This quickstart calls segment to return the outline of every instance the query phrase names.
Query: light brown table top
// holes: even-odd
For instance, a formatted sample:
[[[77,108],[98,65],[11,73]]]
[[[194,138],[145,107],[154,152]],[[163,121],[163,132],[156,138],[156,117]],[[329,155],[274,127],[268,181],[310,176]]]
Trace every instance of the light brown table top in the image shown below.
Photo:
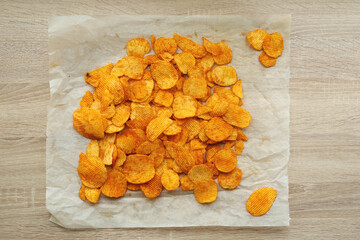
[[[93,0],[81,1],[0,1],[0,225],[0,239],[31,238],[42,239],[107,238],[142,239],[305,239],[360,239],[360,49],[360,1],[350,1],[292,1],[288,3],[281,1],[191,1],[125,1],[121,2]],[[289,167],[291,226],[287,228],[232,228],[220,227],[145,229],[112,229],[77,231],[69,231],[49,222],[50,215],[45,208],[45,153],[47,105],[49,98],[47,40],[47,16],[56,15],[154,14],[175,15],[202,14],[245,14],[261,14],[292,13],[290,94],[291,100],[291,153]]]

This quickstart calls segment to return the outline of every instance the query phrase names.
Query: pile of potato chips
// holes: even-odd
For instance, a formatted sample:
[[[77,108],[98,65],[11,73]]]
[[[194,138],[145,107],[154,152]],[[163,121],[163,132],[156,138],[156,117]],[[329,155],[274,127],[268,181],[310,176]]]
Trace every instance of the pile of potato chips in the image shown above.
[[[96,89],[92,92],[87,91],[80,102],[81,107],[73,113],[73,126],[83,136],[91,139],[85,154],[80,153],[78,171],[82,184],[79,194],[81,199],[96,203],[102,194],[108,197],[117,198],[123,196],[128,189],[134,191],[141,190],[147,198],[157,198],[163,190],[172,191],[180,187],[185,191],[194,191],[195,199],[200,203],[209,203],[216,200],[218,189],[217,178],[220,186],[225,189],[235,189],[240,183],[243,171],[237,167],[237,155],[241,154],[247,139],[242,129],[250,125],[251,115],[241,106],[243,95],[241,81],[238,77],[235,69],[229,65],[232,59],[232,52],[229,46],[224,42],[214,43],[203,37],[203,45],[197,43],[188,38],[174,33],[173,38],[151,36],[151,45],[146,39],[138,38],[130,40],[126,47],[128,56],[122,58],[115,65],[111,63],[85,74],[85,81]],[[155,54],[147,55],[151,50],[151,46]]]
[[[260,51],[263,50],[263,51],[259,56],[259,61],[266,67],[271,67],[275,65],[278,57],[282,55],[282,52],[284,47],[283,42],[283,38],[281,34],[277,32],[270,34],[265,31],[266,30],[261,29],[257,29],[248,33],[246,37],[251,46],[256,50]]]

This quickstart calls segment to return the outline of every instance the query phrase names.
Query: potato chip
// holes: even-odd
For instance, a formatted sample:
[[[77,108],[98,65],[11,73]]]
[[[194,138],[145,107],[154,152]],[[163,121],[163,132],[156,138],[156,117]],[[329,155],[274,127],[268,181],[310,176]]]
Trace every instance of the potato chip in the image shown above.
[[[185,95],[180,95],[182,96],[175,96],[174,100],[173,105],[174,116],[179,119],[187,118],[196,116],[197,108],[197,102],[193,97]]]
[[[230,48],[226,43],[220,42],[216,44],[220,47],[221,51],[221,54],[217,55],[213,55],[214,60],[216,64],[220,65],[224,65],[230,63],[232,59],[232,52]]]
[[[229,108],[225,115],[223,117],[224,120],[228,123],[232,125],[240,128],[244,128],[250,125],[251,115],[243,108],[237,105],[231,104],[230,104]]]
[[[238,133],[236,129],[234,127],[232,133],[226,140],[229,141],[233,141],[237,140],[237,135]]]
[[[162,132],[172,124],[173,120],[169,119],[171,118],[162,117],[158,117],[152,120],[151,120],[146,129],[146,134],[147,138],[151,141],[153,141],[159,137]]]
[[[157,114],[157,116],[160,117],[164,117],[171,118],[173,115],[173,109],[171,107],[167,107],[157,106],[155,107]]]
[[[206,96],[207,94],[207,83],[205,79],[200,77],[190,77],[186,79],[185,80],[183,84],[183,90],[184,94],[188,95],[195,98],[202,98]]]
[[[266,54],[270,57],[276,58],[282,55],[282,52],[284,48],[283,42],[283,38],[281,34],[277,32],[276,32],[266,36],[263,41],[263,49]]]
[[[155,94],[154,103],[168,107],[170,107],[172,105],[174,97],[172,93],[168,91],[162,90],[160,90]]]
[[[76,130],[82,135],[85,137],[92,139],[96,139],[103,138],[105,129],[103,123],[103,119],[99,111],[89,108],[82,107],[82,108],[77,109],[73,114],[73,125],[75,129]]]
[[[182,90],[183,84],[185,80],[185,78],[183,77],[179,77],[178,81],[176,82],[176,86],[177,90]]]
[[[190,179],[193,183],[197,183],[195,182],[199,181],[207,179],[212,179],[213,175],[212,171],[208,167],[208,166],[204,164],[200,164],[200,165],[193,166],[191,170],[189,171],[188,175]]]
[[[120,127],[119,127],[115,125],[111,124],[110,126],[109,124],[105,130],[105,133],[111,134],[114,133],[119,132],[123,130],[125,126],[124,125]]]
[[[212,55],[208,53],[207,55],[206,55],[198,61],[199,63],[202,67],[205,73],[211,70],[214,64],[214,60]]]
[[[205,133],[209,138],[210,139],[217,142],[222,141],[229,137],[232,134],[233,130],[232,126],[224,121],[224,120],[218,117],[215,117],[211,119],[205,127]]]
[[[80,153],[79,158],[79,160],[78,173],[82,182],[86,187],[95,188],[101,187],[105,182],[107,178],[107,171],[105,166],[103,162],[99,157],[90,155],[91,156],[87,156],[83,153]]]
[[[237,158],[234,151],[230,148],[231,149],[222,149],[219,151],[213,156],[215,165],[218,170],[222,172],[231,172],[236,167],[237,163]]]
[[[200,78],[205,79],[205,72],[203,68],[200,64],[196,64],[193,68],[189,69],[188,73],[188,77],[196,77]]]
[[[211,108],[210,107],[205,105],[199,104],[197,112],[197,116],[209,113],[211,110]]]
[[[237,80],[237,76],[236,72],[234,68],[230,66],[216,66],[212,71],[212,80],[217,84],[221,86],[230,86],[234,84]]]
[[[189,133],[188,129],[184,127],[182,127],[181,132],[178,134],[171,136],[168,137],[168,141],[171,141],[183,146],[187,141]],[[177,122],[179,122],[178,119]]]
[[[180,179],[180,185],[182,190],[185,191],[190,191],[194,189],[194,184],[190,179],[188,175],[183,175]]]
[[[211,53],[211,54],[216,56],[221,54],[222,52],[222,47],[221,49],[220,45],[213,43],[208,40],[204,37],[202,37],[204,46],[207,52]]]
[[[235,168],[234,170],[228,173],[220,173],[218,178],[219,184],[222,188],[227,189],[233,190],[234,189],[240,184],[242,176],[242,170],[238,168]]]
[[[129,40],[126,46],[128,56],[144,57],[144,55],[148,53],[151,49],[149,42],[143,38],[137,38]]]
[[[221,146],[219,145],[215,145],[211,146],[207,151],[206,154],[206,158],[207,162],[213,163],[214,161],[213,157],[217,152],[221,150]]]
[[[196,62],[194,57],[191,53],[187,52],[183,52],[181,53],[175,54],[174,59],[175,62],[180,71],[184,74],[187,74],[189,69],[190,69],[194,67]]]
[[[128,155],[126,160],[123,166],[124,173],[128,182],[136,184],[139,184],[147,182],[153,178],[155,174],[154,162],[153,158],[146,155],[139,154],[135,154],[133,155]]]
[[[86,152],[86,155],[89,156],[94,156],[99,157],[99,145],[97,140],[92,140],[88,145]]]
[[[86,107],[90,108],[91,107],[94,100],[93,97],[92,93],[88,90],[88,92],[87,90],[80,102],[80,106],[82,107]]]
[[[257,29],[250,32],[246,35],[246,39],[255,50],[262,50],[263,46],[263,41],[266,36],[269,35],[265,30],[259,29]]]
[[[85,196],[88,201],[92,203],[97,203],[101,193],[101,190],[96,188],[93,188],[85,187]]]
[[[200,58],[204,57],[207,53],[205,47],[187,38],[174,33],[174,38],[176,42],[180,49],[184,52],[188,52],[192,54],[195,58]]]
[[[112,134],[105,134],[104,138],[99,140],[99,154],[100,158],[103,158],[103,156],[107,147],[114,144],[116,139],[116,133]]]
[[[159,56],[165,53],[168,53],[173,56],[177,49],[177,45],[176,41],[172,38],[166,37],[161,37],[155,40],[153,48],[155,53],[155,54]]]
[[[237,105],[242,105],[242,103],[241,99],[234,94],[231,90],[227,88],[223,88],[221,87],[215,86],[213,90],[214,90],[214,94],[216,94],[221,98],[227,99],[226,100],[227,102],[231,104],[231,103]]]
[[[117,76],[112,75],[108,75],[105,79],[102,79],[99,85],[103,86],[110,92],[113,97],[113,102],[115,105],[119,104],[123,102],[125,98],[125,95],[123,86],[119,80]]]
[[[247,137],[240,128],[236,128],[238,133],[237,139],[238,141],[241,140],[246,142],[247,140],[248,142],[248,138]]]
[[[130,107],[126,105],[123,104],[121,105],[116,106],[115,111],[115,113],[112,119],[111,120],[112,122],[115,126],[120,127],[124,125],[129,118],[130,116]]]
[[[165,141],[164,144],[166,148],[167,151],[169,152],[171,156],[179,166],[183,172],[187,173],[195,164],[195,160],[188,150],[187,150],[182,146],[178,144],[169,141]]]
[[[156,42],[156,37],[153,35],[151,35],[151,45],[154,50],[155,40]]]
[[[150,69],[152,77],[157,83],[160,89],[169,89],[175,86],[176,83],[178,79],[178,74],[175,68],[171,63],[164,61],[160,61],[151,65]]]
[[[234,147],[235,143],[235,141],[226,141],[223,148],[226,149],[232,149],[230,148]]]
[[[264,52],[262,52],[259,56],[259,60],[262,64],[263,66],[267,67],[271,67],[275,65],[277,60],[278,59],[269,56]]]
[[[242,141],[238,141],[237,143],[236,141],[235,147],[235,151],[236,155],[241,155],[242,152],[244,148],[244,143]]]
[[[214,117],[218,117],[222,116],[227,112],[229,105],[228,101],[224,98],[222,98],[216,93],[215,93],[210,97],[209,97],[206,103],[206,105],[210,110],[210,115]]]
[[[151,99],[149,99],[151,96],[153,92],[154,86],[154,81],[151,79],[146,79],[148,80],[143,80],[137,81],[139,80],[133,80],[129,81],[129,85],[131,89],[130,95],[129,98],[132,102],[140,102],[138,103],[146,102],[150,102]]]
[[[86,187],[86,186],[82,184],[80,189],[79,190],[79,196],[82,201],[86,201],[85,191]]]
[[[149,122],[153,119],[157,117],[157,115],[154,108],[153,108],[148,104],[143,104],[131,103],[131,109],[130,118],[132,123],[134,127],[132,128],[136,128],[145,130]]]
[[[204,155],[206,151],[205,149],[199,149],[197,150],[191,150],[190,152],[193,157],[195,160],[195,165],[198,165],[204,163]]]
[[[232,92],[238,97],[241,98],[243,98],[243,93],[242,88],[241,81],[240,79],[232,86],[231,87]]]
[[[161,146],[160,146],[153,150],[149,156],[153,158],[154,160],[154,164],[155,168],[156,168],[161,165],[164,159],[166,150],[165,149],[163,145],[162,144],[161,142]]]
[[[109,197],[118,198],[122,196],[126,193],[127,187],[127,181],[125,175],[118,169],[113,169],[109,171],[107,180],[106,180],[105,184],[101,187],[101,191],[104,195]]]
[[[163,161],[166,162],[166,167],[164,168],[164,172],[167,169],[171,169],[177,173],[181,173],[183,172],[179,166],[179,164],[178,166],[174,159],[168,158]],[[162,172],[161,176],[163,174]]]
[[[114,104],[112,104],[109,106],[103,111],[101,113],[103,117],[103,118],[110,119],[114,116],[115,112],[115,108]]]
[[[263,187],[253,192],[249,197],[246,204],[246,208],[249,213],[254,216],[261,216],[267,213],[270,209],[277,196],[277,192],[274,188],[270,187]]]
[[[161,193],[163,188],[161,181],[161,177],[159,175],[155,174],[155,175],[151,180],[146,183],[141,184],[140,187],[141,190],[147,198],[151,198],[150,199],[158,197]]]
[[[149,65],[150,65],[156,62],[160,61],[160,59],[155,55],[148,55],[144,57],[144,64]]]
[[[136,191],[140,190],[142,184],[137,184],[127,183],[127,189],[132,191]]]
[[[212,179],[203,179],[205,180],[198,181],[195,183],[194,184],[194,191],[195,199],[200,203],[210,203],[215,201],[217,197],[218,188],[217,187],[217,183]]]
[[[215,166],[215,164],[210,162],[206,162],[205,165],[211,170],[212,174],[212,179],[216,179],[219,175],[219,171],[218,170]]]
[[[116,146],[122,150],[125,154],[129,154],[134,153],[136,149],[142,142],[146,141],[146,137],[144,131],[140,129],[127,129],[123,132],[118,134],[116,138]]]
[[[118,80],[122,86],[124,91],[124,101],[128,100],[130,95],[131,90],[129,84],[129,78],[125,76],[121,77],[118,77]]]
[[[180,133],[182,129],[176,122],[172,122],[172,124],[166,129],[165,129],[163,133],[166,135],[170,135],[169,136],[178,134]]]
[[[119,148],[117,148],[117,157],[113,165],[113,169],[120,169],[122,165],[123,165],[126,160],[126,154]]]
[[[116,76],[117,77],[126,76],[132,79],[141,79],[143,75],[146,65],[144,62],[143,58],[141,58],[133,56],[129,56],[121,59],[115,64],[113,69],[111,70],[111,74]]]
[[[85,76],[85,80],[86,82],[94,87],[98,87],[99,81],[102,79],[106,78],[111,72],[113,68],[113,63],[110,63],[104,66],[86,73]]]
[[[113,161],[114,150],[115,151],[117,151],[115,144],[110,144],[106,146],[104,153],[102,157],[102,159],[105,165],[112,165]]]
[[[165,170],[161,177],[161,182],[164,188],[169,191],[172,191],[178,188],[180,184],[180,179],[178,174],[172,170],[170,169],[166,170]]]
[[[207,123],[205,120],[204,123],[206,123],[205,125],[201,125],[201,129],[198,136],[200,141],[205,142],[209,140],[209,139],[206,134],[205,131],[205,126]]]
[[[99,110],[103,111],[111,104],[113,103],[114,99],[114,97],[110,92],[105,86],[103,82],[101,81],[99,84],[99,85],[95,90],[93,94],[94,100],[99,100],[101,104],[101,109]]]
[[[198,139],[194,139],[190,141],[190,149],[193,150],[205,149],[207,146],[208,145]]]
[[[198,120],[191,118],[190,118],[186,120],[183,125],[188,131],[188,135],[187,142],[190,141],[196,137],[197,137],[201,129],[200,122]]]

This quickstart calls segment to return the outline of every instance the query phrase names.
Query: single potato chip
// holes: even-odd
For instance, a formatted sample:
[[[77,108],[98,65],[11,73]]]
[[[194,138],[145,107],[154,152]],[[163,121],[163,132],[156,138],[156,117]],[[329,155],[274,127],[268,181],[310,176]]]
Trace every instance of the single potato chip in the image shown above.
[[[174,116],[179,119],[187,118],[196,116],[197,108],[197,102],[193,97],[185,95],[181,95],[179,96],[175,96],[174,101],[172,107],[173,105]]]
[[[142,38],[137,38],[129,40],[126,46],[128,56],[144,57],[144,55],[148,53],[151,49],[149,42],[146,39]]]
[[[221,54],[222,52],[222,47],[221,49],[220,45],[210,42],[209,40],[204,37],[202,37],[204,46],[207,52],[211,53],[213,55],[217,56]]]
[[[235,145],[235,151],[236,155],[241,155],[242,152],[244,148],[244,143],[241,141],[237,141]]]
[[[214,158],[214,162],[216,167],[219,171],[227,173],[228,172],[230,172],[235,169],[235,168],[237,164],[237,158],[235,152],[230,148],[226,148],[228,149],[223,149],[216,153],[213,158]]]
[[[206,162],[205,164],[211,171],[213,176],[212,179],[216,179],[219,175],[219,171],[218,170],[215,166],[215,164],[210,162]]]
[[[207,83],[205,79],[200,77],[190,77],[186,79],[185,80],[183,84],[183,90],[184,94],[188,95],[195,98],[202,98],[206,96],[207,96]]]
[[[188,132],[188,136],[187,141],[188,142],[197,137],[200,132],[201,128],[201,125],[199,121],[193,118],[188,118],[183,124],[184,127],[187,128]]]
[[[117,148],[117,157],[114,164],[113,163],[113,168],[116,169],[120,169],[122,165],[123,165],[126,160],[126,154],[119,148]]]
[[[160,61],[151,65],[150,69],[152,77],[157,83],[160,89],[169,89],[173,87],[174,87],[178,80],[178,74],[174,66],[170,63],[166,61]]]
[[[246,35],[247,40],[254,49],[259,51],[262,50],[263,46],[263,41],[266,36],[269,35],[265,30],[261,29],[257,29],[250,32]]]
[[[215,145],[211,146],[207,151],[206,154],[206,158],[207,162],[213,163],[214,161],[213,157],[217,152],[221,150],[221,146],[219,145]]]
[[[86,187],[86,186],[82,184],[80,189],[79,190],[79,196],[82,201],[86,201],[85,191]]]
[[[104,119],[99,111],[89,108],[82,107],[82,108],[77,109],[73,114],[73,125],[75,129],[76,130],[82,135],[85,137],[92,139],[96,139],[103,138],[104,134],[105,128],[103,124]]]
[[[153,47],[155,54],[159,56],[165,54],[163,53],[167,53],[173,56],[177,49],[177,45],[176,41],[172,38],[166,37],[161,37],[157,39],[156,39],[154,43]]]
[[[232,133],[233,131],[233,127],[222,119],[218,117],[214,117],[209,121],[205,127],[205,133],[209,138],[210,139],[217,142],[222,141],[229,137]]]
[[[88,90],[87,90],[80,102],[80,106],[82,107],[86,107],[91,108],[92,105],[94,101],[92,93]]]
[[[225,115],[223,117],[224,120],[228,123],[232,125],[240,128],[244,128],[250,125],[251,115],[243,108],[237,105],[231,104],[230,104],[229,108]]]
[[[234,84],[237,80],[237,76],[236,72],[234,68],[230,66],[216,66],[212,71],[212,80],[217,84],[221,86],[230,86]]]
[[[262,64],[263,66],[267,67],[271,67],[275,65],[277,59],[269,56],[264,52],[262,52],[259,56],[259,60]]]
[[[238,135],[237,138],[238,141],[242,140],[243,141],[247,142],[248,140],[247,136],[246,136],[240,128],[237,128]]]
[[[171,118],[163,117],[158,117],[152,120],[151,120],[146,129],[146,134],[147,138],[151,141],[153,141],[159,137],[164,131],[166,129],[172,124],[173,120],[169,119]]]
[[[144,62],[147,66],[159,61],[161,60],[155,55],[148,55],[144,57]]]
[[[123,86],[119,80],[117,76],[112,75],[108,75],[105,79],[102,79],[100,83],[98,88],[101,87],[105,87],[110,93],[113,97],[113,102],[116,106],[117,105],[121,103],[125,100],[125,95]]]
[[[214,60],[212,55],[209,52],[208,54],[204,56],[204,57],[199,60],[199,63],[202,67],[205,73],[206,73],[211,70],[214,64]]]
[[[194,188],[194,184],[190,179],[188,175],[183,175],[180,179],[180,185],[182,190],[185,191],[192,191]]]
[[[96,188],[92,188],[86,187],[85,190],[85,196],[88,201],[92,203],[97,203],[101,193],[101,190]]]
[[[161,177],[161,182],[164,188],[169,191],[172,191],[178,188],[180,184],[180,179],[178,174],[172,170],[170,169],[166,170],[165,170]]]
[[[266,54],[271,57],[276,58],[282,55],[282,52],[284,48],[283,42],[283,38],[281,34],[277,32],[276,32],[266,36],[263,41],[263,49]]]
[[[174,159],[168,158],[163,161],[166,163],[166,167],[162,170],[164,171],[168,169],[172,169],[173,171],[177,173],[181,173],[183,172],[179,166],[179,164],[178,166]],[[161,176],[163,173],[162,171]]]
[[[213,174],[211,170],[208,166],[204,164],[199,164],[201,165],[196,165],[192,167],[188,174],[189,177],[192,182],[195,183],[198,181],[199,181],[207,179],[212,179],[213,175]]]
[[[190,141],[190,149],[193,150],[205,149],[207,146],[207,144],[198,139],[194,139]]]
[[[79,176],[82,182],[86,187],[93,188],[98,188],[102,186],[105,182],[107,178],[107,171],[105,166],[103,162],[99,157],[90,155],[91,156],[87,156],[83,153],[80,153],[79,158],[79,165],[77,169],[78,171]]]
[[[138,57],[134,56],[129,56],[121,59],[116,63],[111,71],[111,74],[116,76],[117,77],[126,76],[132,79],[141,79],[144,73],[144,68],[145,70],[146,65],[144,62],[143,58]]]
[[[151,79],[145,79],[147,80],[143,80],[137,81],[139,80],[133,80],[129,81],[130,90],[130,94],[129,99],[130,100],[133,102],[137,102],[141,103],[146,102],[150,102],[151,99],[150,98],[153,92],[154,86],[154,81]]]
[[[174,56],[174,60],[176,64],[179,69],[183,74],[187,74],[189,69],[193,68],[194,67],[196,62],[194,57],[191,53],[187,52],[181,52],[183,53],[179,53]]]
[[[195,165],[203,164],[204,162],[204,155],[206,151],[205,149],[200,149],[196,150],[191,150],[190,152],[195,160]]]
[[[224,88],[216,86],[212,89],[214,90],[214,94],[217,94],[220,98],[224,98],[229,104],[242,105],[242,103],[241,99],[234,94],[231,90],[227,88]]]
[[[180,49],[184,52],[188,52],[192,54],[195,58],[200,58],[204,57],[207,53],[207,52],[204,46],[197,43],[196,43],[190,39],[187,38],[179,35],[176,33],[174,33],[174,38],[176,42]]]
[[[243,94],[241,81],[240,79],[232,86],[231,87],[232,92],[238,97],[241,98],[243,98]]]
[[[129,118],[130,116],[130,106],[129,106],[122,104],[115,107],[115,113],[111,120],[113,124],[119,127],[123,126]]]
[[[132,191],[136,191],[140,190],[142,184],[137,184],[127,183],[127,189]]]
[[[109,124],[105,130],[105,134],[106,133],[110,134],[119,132],[123,130],[125,126],[124,125],[120,127],[116,126],[117,125],[110,124],[110,126]]]
[[[147,126],[151,120],[157,117],[157,115],[154,107],[153,109],[149,104],[145,104],[131,103],[131,111],[130,116],[131,122],[133,125],[132,129],[133,128],[145,130]]]
[[[125,175],[118,169],[113,169],[109,171],[107,180],[106,180],[105,184],[101,187],[101,191],[104,195],[109,197],[118,198],[122,196],[126,193],[127,187],[127,181]]]
[[[228,173],[220,173],[218,178],[219,184],[222,188],[226,189],[230,189],[230,190],[234,189],[240,184],[242,176],[242,170],[238,168],[235,168],[234,170]]]
[[[277,196],[277,192],[274,188],[268,187],[263,187],[253,192],[249,197],[246,204],[247,211],[252,215],[255,216],[261,216],[267,213],[270,209]]]
[[[163,132],[165,135],[172,136],[180,133],[182,129],[176,122],[172,122],[172,124]]]
[[[123,166],[124,172],[125,175],[128,182],[136,184],[139,184],[147,182],[153,178],[155,174],[154,162],[153,158],[146,155],[139,154],[136,154],[132,155],[128,155],[126,160]]]
[[[205,180],[198,181],[195,183],[194,184],[194,191],[195,199],[200,203],[210,203],[215,201],[217,197],[218,188],[217,187],[217,183],[212,179],[203,179]]]
[[[187,173],[195,164],[195,160],[189,151],[182,146],[176,143],[168,141],[165,141],[164,144],[166,148],[167,151],[175,161],[178,166],[180,167],[183,172]]]
[[[92,140],[88,145],[86,152],[86,155],[89,156],[94,156],[99,157],[99,145],[97,140]]]
[[[86,82],[94,87],[98,87],[99,81],[102,79],[106,78],[111,72],[113,68],[113,63],[110,63],[104,66],[86,73],[85,76],[85,80]]]
[[[165,106],[166,107],[170,107],[172,105],[174,97],[172,93],[168,91],[162,90],[160,90],[155,94],[154,103]]]
[[[161,181],[161,177],[159,175],[155,174],[155,175],[151,180],[146,183],[141,184],[140,187],[141,190],[147,198],[151,198],[150,199],[158,197],[161,193],[163,188]]]
[[[123,132],[118,134],[116,138],[116,144],[117,148],[120,148],[125,154],[129,154],[134,153],[137,148],[142,142],[146,141],[146,137],[144,131],[140,129],[127,129]]]
[[[216,64],[220,65],[224,65],[230,63],[232,59],[232,52],[230,48],[226,43],[220,42],[216,44],[220,47],[221,51],[221,54],[217,55],[213,55],[214,60]]]

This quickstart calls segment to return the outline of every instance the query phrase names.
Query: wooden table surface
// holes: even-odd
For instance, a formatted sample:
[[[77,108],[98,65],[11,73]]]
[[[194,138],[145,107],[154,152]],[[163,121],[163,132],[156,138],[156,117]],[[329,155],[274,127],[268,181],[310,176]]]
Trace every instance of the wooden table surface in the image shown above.
[[[108,238],[141,239],[330,239],[360,239],[360,48],[360,2],[355,0],[345,1],[280,1],[196,1],[126,1],[120,2],[101,0],[70,1],[4,0],[0,2],[0,223],[0,239],[32,238],[41,239],[79,239]],[[291,76],[290,85],[291,107],[291,153],[289,167],[291,226],[282,228],[233,228],[221,227],[146,229],[112,229],[77,231],[69,231],[49,222],[50,215],[45,208],[45,153],[47,105],[49,100],[47,36],[47,17],[57,15],[154,14],[180,15],[195,14],[245,14],[270,14],[281,13],[292,13],[291,50]]]

